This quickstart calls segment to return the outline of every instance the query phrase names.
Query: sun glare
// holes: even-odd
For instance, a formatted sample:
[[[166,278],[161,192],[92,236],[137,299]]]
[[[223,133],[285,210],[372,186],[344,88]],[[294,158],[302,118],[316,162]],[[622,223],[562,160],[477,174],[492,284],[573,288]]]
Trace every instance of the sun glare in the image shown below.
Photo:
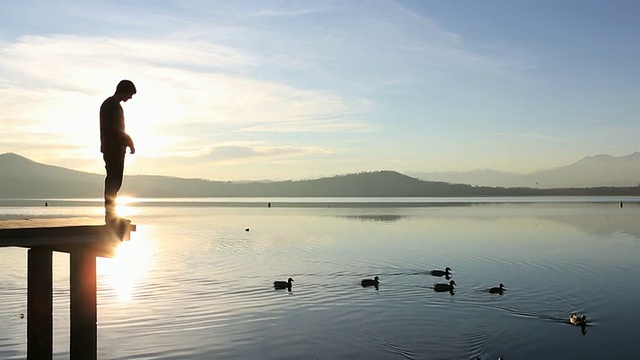
[[[116,203],[116,213],[120,216],[127,218],[138,214],[139,212],[136,207],[131,205],[137,201],[138,199],[130,197],[123,196],[117,198]]]
[[[131,240],[122,242],[117,248],[114,257],[109,259],[103,259],[99,271],[107,276],[108,282],[115,291],[121,301],[130,301],[138,284],[144,279],[152,264],[152,245],[151,241],[143,236],[135,236],[139,234],[133,233]]]

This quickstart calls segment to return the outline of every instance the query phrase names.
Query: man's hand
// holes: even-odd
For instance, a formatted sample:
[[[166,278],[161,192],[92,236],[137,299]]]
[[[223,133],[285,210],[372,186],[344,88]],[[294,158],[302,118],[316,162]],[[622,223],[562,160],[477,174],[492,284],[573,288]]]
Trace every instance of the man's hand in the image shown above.
[[[126,146],[130,148],[130,154],[135,154],[135,147],[133,141],[129,135],[124,133]]]

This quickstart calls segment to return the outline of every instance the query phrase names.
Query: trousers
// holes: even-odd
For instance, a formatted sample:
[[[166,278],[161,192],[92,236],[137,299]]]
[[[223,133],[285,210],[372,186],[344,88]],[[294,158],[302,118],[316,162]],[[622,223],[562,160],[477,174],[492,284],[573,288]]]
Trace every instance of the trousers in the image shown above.
[[[117,194],[122,185],[123,179],[125,153],[124,149],[121,151],[106,151],[103,153],[103,157],[105,164],[106,174],[104,190],[105,208],[105,213],[106,217],[116,217],[116,202]]]

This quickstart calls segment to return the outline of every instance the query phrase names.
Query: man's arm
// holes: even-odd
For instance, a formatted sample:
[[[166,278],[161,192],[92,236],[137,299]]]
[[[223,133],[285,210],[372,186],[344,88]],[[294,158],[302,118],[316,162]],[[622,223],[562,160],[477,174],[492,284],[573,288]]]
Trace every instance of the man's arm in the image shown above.
[[[122,133],[125,138],[125,142],[126,146],[130,148],[130,154],[135,154],[136,151],[135,148],[133,141],[129,135],[124,132],[122,132]]]

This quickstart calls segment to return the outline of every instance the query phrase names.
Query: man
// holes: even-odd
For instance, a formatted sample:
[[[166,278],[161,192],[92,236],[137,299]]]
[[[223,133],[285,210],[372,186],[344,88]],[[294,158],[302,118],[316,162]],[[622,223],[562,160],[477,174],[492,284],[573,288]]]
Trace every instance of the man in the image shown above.
[[[136,93],[136,89],[133,83],[128,80],[122,80],[118,84],[114,95],[106,99],[102,104],[100,108],[100,128],[101,150],[105,164],[106,173],[104,193],[105,201],[105,222],[108,224],[115,224],[118,219],[116,212],[116,200],[117,194],[121,187],[123,178],[124,163],[126,148],[129,147],[131,155],[135,153],[135,148],[132,139],[125,131],[125,127],[124,114],[120,102],[125,102],[130,99]]]

